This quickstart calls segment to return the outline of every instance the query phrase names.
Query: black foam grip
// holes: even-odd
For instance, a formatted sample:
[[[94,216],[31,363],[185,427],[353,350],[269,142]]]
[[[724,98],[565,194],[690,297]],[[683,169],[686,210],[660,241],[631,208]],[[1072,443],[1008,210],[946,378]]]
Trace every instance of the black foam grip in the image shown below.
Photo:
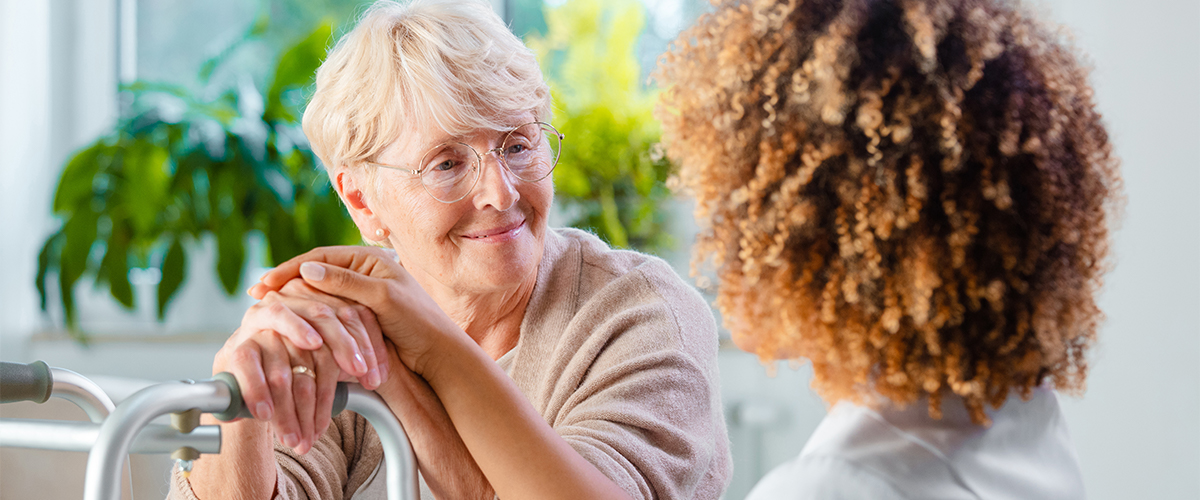
[[[27,364],[7,362],[0,362],[0,403],[6,403],[22,401],[32,401],[40,404],[48,400],[52,392],[53,380],[49,367],[44,361],[37,361]]]
[[[337,385],[334,397],[331,414],[334,418],[345,409],[348,401],[348,386],[346,382],[339,382]]]
[[[222,421],[230,421],[239,418],[252,418],[248,408],[244,403],[239,385],[235,377],[230,372],[222,372],[215,375],[212,379],[223,382],[229,387],[230,393],[230,403],[226,410],[218,413],[214,411],[213,416]]]

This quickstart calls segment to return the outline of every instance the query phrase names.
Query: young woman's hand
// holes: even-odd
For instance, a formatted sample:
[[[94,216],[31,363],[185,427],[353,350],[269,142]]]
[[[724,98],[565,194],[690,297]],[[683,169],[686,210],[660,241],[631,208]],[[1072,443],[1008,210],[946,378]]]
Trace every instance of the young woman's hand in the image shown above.
[[[373,312],[383,335],[396,346],[399,359],[414,372],[423,374],[427,359],[440,341],[459,335],[461,341],[466,335],[395,259],[394,254],[382,249],[356,246],[318,248],[287,261],[263,276],[260,283],[248,290],[251,295],[267,300],[273,293],[301,278],[314,290],[365,306]]]

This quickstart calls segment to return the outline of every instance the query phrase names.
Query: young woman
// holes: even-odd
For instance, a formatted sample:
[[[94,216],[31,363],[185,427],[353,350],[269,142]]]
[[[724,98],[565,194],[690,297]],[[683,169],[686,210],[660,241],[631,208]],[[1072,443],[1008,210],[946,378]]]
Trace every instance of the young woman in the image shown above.
[[[1057,31],[1037,21],[1016,2],[1004,0],[747,0],[724,2],[680,36],[657,75],[666,88],[660,112],[668,154],[681,164],[680,184],[696,197],[700,233],[695,262],[711,262],[719,279],[718,304],[738,346],[767,360],[805,358],[813,363],[813,386],[832,408],[799,456],[768,474],[750,494],[751,499],[821,499],[980,498],[1083,499],[1081,475],[1054,392],[1083,393],[1088,365],[1086,357],[1102,317],[1095,299],[1108,258],[1108,230],[1121,185],[1117,165],[1078,56]]]

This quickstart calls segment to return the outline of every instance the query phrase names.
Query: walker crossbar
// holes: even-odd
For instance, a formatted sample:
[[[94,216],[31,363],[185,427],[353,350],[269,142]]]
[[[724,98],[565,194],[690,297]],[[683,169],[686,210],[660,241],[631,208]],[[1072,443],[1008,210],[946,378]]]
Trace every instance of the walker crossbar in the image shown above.
[[[61,451],[88,452],[93,448],[100,431],[101,424],[84,422],[28,419],[0,419],[0,441],[5,447],[28,448]],[[168,425],[150,424],[139,432],[131,445],[130,452],[141,454],[168,454],[181,447],[191,447],[202,453],[220,453],[220,426],[201,426],[189,433],[181,433]]]

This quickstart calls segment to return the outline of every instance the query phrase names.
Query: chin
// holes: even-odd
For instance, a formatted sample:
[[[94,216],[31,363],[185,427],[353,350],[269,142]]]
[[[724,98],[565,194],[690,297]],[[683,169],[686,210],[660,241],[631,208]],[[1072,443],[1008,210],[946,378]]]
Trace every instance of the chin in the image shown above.
[[[498,248],[486,255],[479,255],[467,268],[469,275],[463,276],[466,282],[489,289],[502,289],[518,286],[527,280],[534,279],[531,275],[535,275],[541,256],[542,246],[534,244],[508,245],[503,248]]]

